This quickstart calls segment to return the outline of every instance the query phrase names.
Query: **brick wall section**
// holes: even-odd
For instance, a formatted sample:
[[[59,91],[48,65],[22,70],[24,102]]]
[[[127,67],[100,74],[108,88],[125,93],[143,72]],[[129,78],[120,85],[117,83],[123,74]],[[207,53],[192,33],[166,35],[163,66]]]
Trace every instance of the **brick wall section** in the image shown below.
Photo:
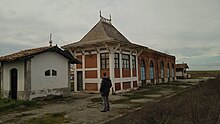
[[[114,69],[115,78],[120,78],[120,70],[118,69]]]
[[[83,63],[82,60],[82,55],[77,55],[76,58],[77,59]],[[78,69],[82,68],[82,64],[76,64],[77,68]]]
[[[122,77],[131,77],[131,70],[129,69],[122,69]]]
[[[121,83],[115,83],[115,89],[116,91],[121,90]]]
[[[161,77],[161,62],[164,62],[164,60],[165,59],[161,58],[160,59],[158,62],[158,75],[160,79]],[[163,76],[164,78],[164,75]]]
[[[123,82],[123,89],[126,89],[124,90],[131,88],[131,82]]]
[[[146,69],[146,79],[148,79],[149,81],[150,77],[150,60],[149,59],[145,59],[148,61],[145,61]]]
[[[97,74],[97,70],[87,70],[89,71],[85,71],[85,78],[97,78],[98,77]]]
[[[92,54],[90,55],[85,55],[85,68],[97,68],[97,54]]]
[[[139,73],[138,71],[139,76],[138,77],[140,81],[141,77],[141,71],[140,73],[141,67],[141,60],[143,59],[145,62],[146,71],[145,69],[146,75],[146,79],[149,80],[150,78],[150,61],[153,61],[154,67],[154,78],[156,79],[161,77],[160,72],[161,74],[160,69],[160,62],[163,61],[164,65],[164,78],[167,78],[167,70],[168,64],[167,66],[168,62],[170,66],[170,76],[172,76],[172,64],[176,65],[175,64],[175,57],[170,56],[163,54],[158,54],[160,53],[149,51],[151,52],[143,52],[138,58],[138,63]],[[175,66],[174,67],[174,73],[176,73]]]
[[[133,68],[133,77],[136,77],[137,75],[137,73],[136,68]]]
[[[96,83],[85,83],[85,90],[88,91],[98,91],[98,84]]]
[[[171,60],[167,60],[166,64],[165,65],[165,77],[168,78],[167,74],[168,66],[168,62],[170,66],[170,77],[172,77],[172,66],[173,62]],[[174,71],[175,73],[175,69],[174,67]]]
[[[137,82],[138,81],[133,81],[133,87],[138,87]]]

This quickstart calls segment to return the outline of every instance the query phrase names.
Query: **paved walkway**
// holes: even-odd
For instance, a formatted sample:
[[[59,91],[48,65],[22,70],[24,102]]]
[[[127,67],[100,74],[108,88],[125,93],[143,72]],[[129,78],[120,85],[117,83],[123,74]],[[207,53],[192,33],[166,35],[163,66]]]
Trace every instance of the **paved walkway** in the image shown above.
[[[96,123],[101,124],[124,115],[125,114],[136,109],[140,109],[140,106],[136,106],[144,103],[151,102],[158,98],[164,98],[160,96],[167,96],[172,95],[175,93],[170,89],[165,90],[164,89],[154,94],[150,94],[145,96],[148,98],[132,99],[130,100],[128,104],[124,104],[118,103],[111,104],[111,111],[109,112],[103,113],[99,111],[102,110],[102,105],[101,101],[94,102],[91,100],[99,100],[100,96],[99,94],[73,93],[72,97],[63,99],[64,100],[60,100],[53,102],[49,102],[39,108],[38,108],[31,110],[20,112],[15,112],[3,115],[0,116],[0,124],[3,123],[24,123],[25,121],[35,117],[40,117],[48,113],[59,113],[63,112],[66,113],[65,118],[67,118],[71,124],[85,124]],[[129,99],[126,97],[122,95],[126,94],[130,94],[128,93],[120,93],[122,94],[112,95],[110,97],[110,101],[112,102],[120,100],[124,100]],[[207,78],[203,79],[178,80],[180,81],[178,82],[186,82],[194,84],[198,83],[200,81],[207,80]],[[148,89],[143,89],[139,91],[137,92],[141,92]]]

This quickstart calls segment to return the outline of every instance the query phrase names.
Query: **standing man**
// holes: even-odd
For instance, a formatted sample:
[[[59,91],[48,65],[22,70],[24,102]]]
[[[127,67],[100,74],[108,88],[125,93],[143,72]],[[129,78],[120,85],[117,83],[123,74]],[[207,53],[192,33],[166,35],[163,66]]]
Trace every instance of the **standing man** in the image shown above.
[[[110,89],[112,86],[112,84],[110,78],[107,77],[106,73],[103,74],[104,78],[103,76],[100,89],[100,92],[102,97],[104,108],[101,112],[106,112],[110,110],[109,101],[109,95]]]

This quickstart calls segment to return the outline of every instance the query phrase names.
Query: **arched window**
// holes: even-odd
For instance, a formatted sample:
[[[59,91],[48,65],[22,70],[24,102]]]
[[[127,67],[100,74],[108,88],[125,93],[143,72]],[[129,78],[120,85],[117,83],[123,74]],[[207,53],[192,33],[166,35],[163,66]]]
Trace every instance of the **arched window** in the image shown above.
[[[142,58],[141,63],[141,80],[146,80],[146,77],[145,74],[146,76],[145,71],[145,62]]]
[[[162,61],[160,64],[161,76],[161,78],[164,78],[164,63]]]
[[[46,70],[45,72],[45,76],[50,76],[50,70]]]
[[[174,64],[172,64],[172,77],[174,77]]]
[[[154,64],[152,60],[150,62],[150,79],[154,79]]]
[[[170,66],[168,62],[167,69],[167,77],[170,78]]]

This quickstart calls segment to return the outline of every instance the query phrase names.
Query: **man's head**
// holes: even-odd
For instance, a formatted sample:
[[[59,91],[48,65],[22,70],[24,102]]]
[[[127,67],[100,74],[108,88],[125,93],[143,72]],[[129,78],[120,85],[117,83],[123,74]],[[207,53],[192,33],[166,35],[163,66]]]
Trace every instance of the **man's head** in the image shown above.
[[[107,77],[107,74],[105,73],[102,74],[104,75],[102,76]]]

